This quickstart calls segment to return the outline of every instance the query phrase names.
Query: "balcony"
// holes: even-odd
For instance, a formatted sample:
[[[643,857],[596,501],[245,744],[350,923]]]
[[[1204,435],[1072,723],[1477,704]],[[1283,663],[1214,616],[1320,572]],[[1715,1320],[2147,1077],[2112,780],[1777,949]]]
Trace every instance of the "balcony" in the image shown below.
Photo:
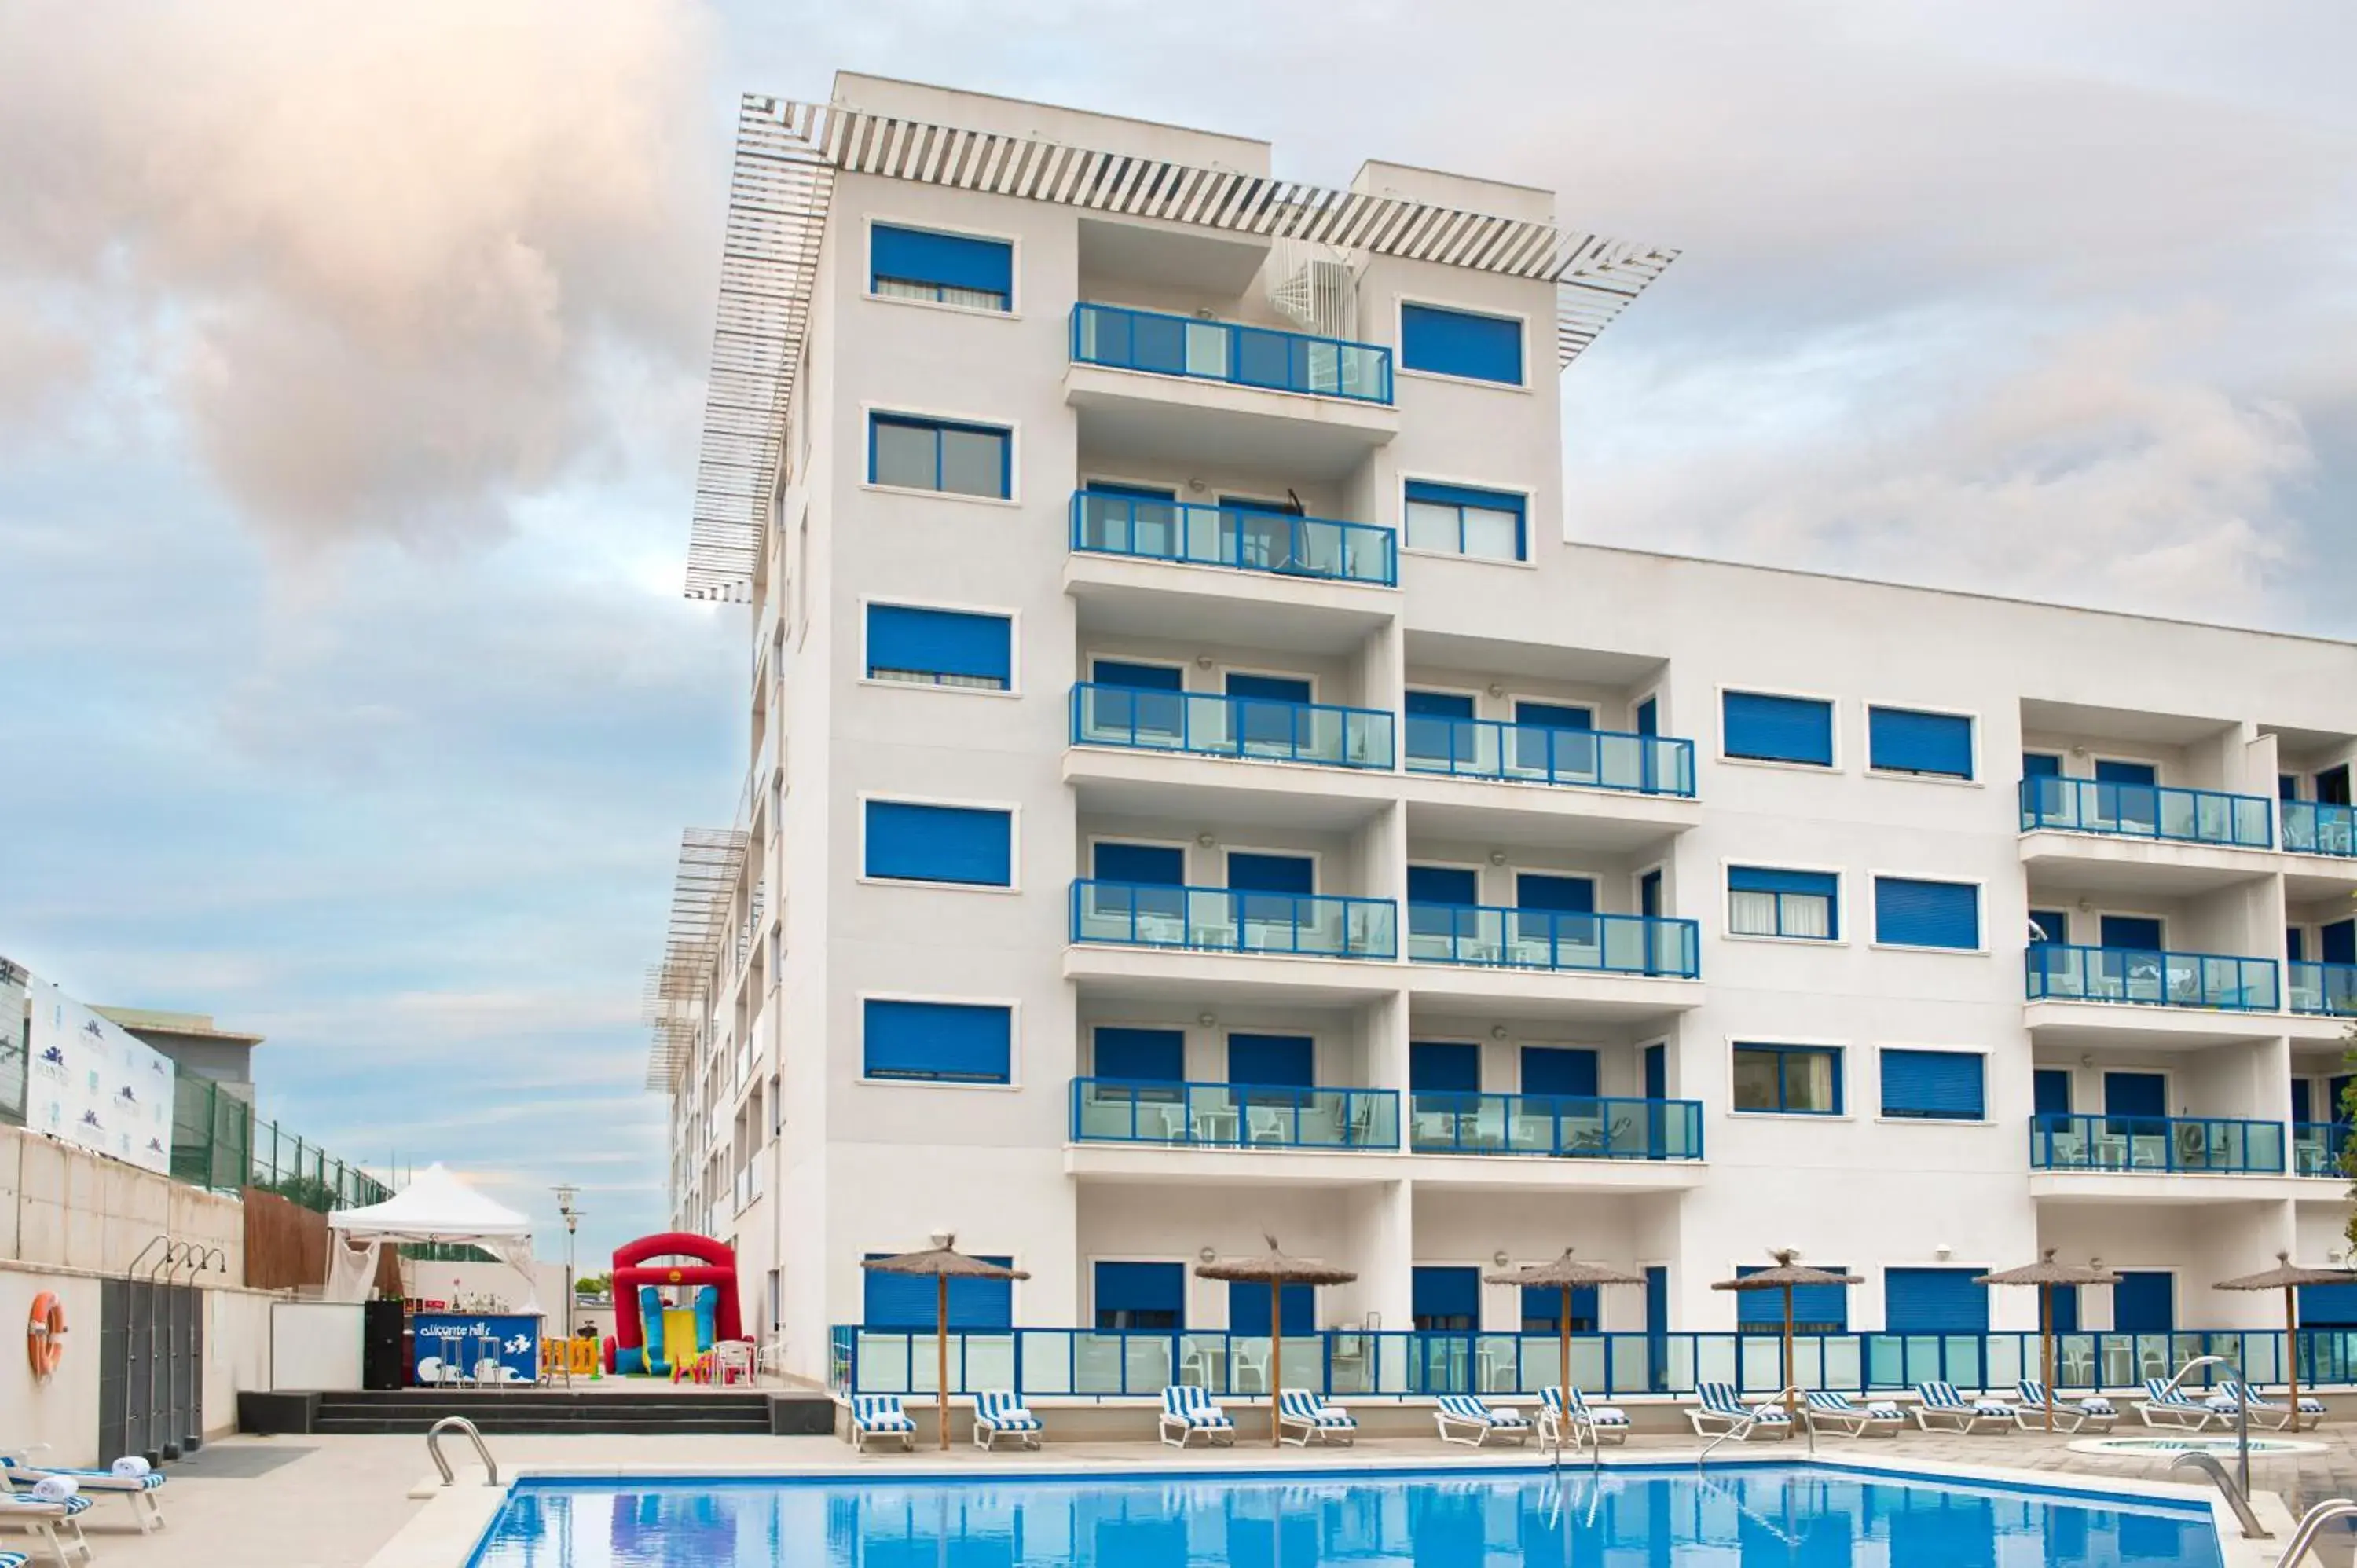
[[[1609,789],[1682,798],[1695,795],[1693,743],[1683,739],[1605,731],[1565,729],[1486,720],[1411,715],[1405,721],[1405,767],[1412,772],[1490,780]]]
[[[2285,1125],[2279,1122],[2212,1118],[2154,1117],[2050,1113],[2033,1116],[2030,1121],[2030,1165],[2036,1170],[2145,1174],[2282,1174],[2285,1170]]]
[[[1275,392],[1346,399],[1389,406],[1393,401],[1392,355],[1383,347],[1195,317],[1085,302],[1076,304],[1071,319],[1071,353],[1074,363],[1219,382]]]
[[[1074,551],[1288,576],[1389,587],[1397,585],[1396,532],[1386,527],[1248,509],[1082,491],[1072,497],[1071,548]]]
[[[2288,1009],[2296,1014],[2341,1018],[2357,1018],[2357,964],[2295,961],[2287,966]]]
[[[1071,744],[1254,760],[1389,770],[1394,763],[1394,715],[1378,710],[1079,682],[1071,693]]]
[[[2341,1154],[2353,1130],[2349,1123],[2334,1122],[2295,1122],[2290,1123],[2292,1168],[2295,1175],[2341,1179],[2346,1175],[2341,1168]]]
[[[1640,916],[1571,913],[1474,906],[1413,904],[1409,907],[1408,957],[1421,962],[1692,979],[1698,977],[1698,927],[1694,920]]]
[[[1076,879],[1071,890],[1071,937],[1072,942],[1224,953],[1391,961],[1397,957],[1397,910],[1392,900],[1354,897],[1269,893]]]
[[[2170,843],[2262,850],[2273,848],[2273,802],[2266,799],[2205,790],[2047,776],[2024,779],[2018,788],[2022,832],[2056,831]]]
[[[2282,825],[2282,847],[2289,853],[2341,857],[2357,857],[2357,809],[2347,805],[2284,800],[2278,803]]]
[[[1703,1156],[1702,1108],[1697,1101],[1580,1097],[1424,1090],[1410,1095],[1410,1149],[1415,1153],[1625,1160],[1700,1160]]]
[[[1072,1081],[1071,1138],[1075,1141],[1232,1149],[1372,1150],[1395,1153],[1399,1141],[1399,1095],[1392,1090],[1316,1088],[1200,1082],[1157,1082],[1083,1078]]]
[[[2274,1012],[2281,1007],[2277,967],[2274,961],[2221,955],[2039,943],[2026,953],[2027,997],[2032,1003],[2046,1001],[2109,1003],[2240,1012]]]

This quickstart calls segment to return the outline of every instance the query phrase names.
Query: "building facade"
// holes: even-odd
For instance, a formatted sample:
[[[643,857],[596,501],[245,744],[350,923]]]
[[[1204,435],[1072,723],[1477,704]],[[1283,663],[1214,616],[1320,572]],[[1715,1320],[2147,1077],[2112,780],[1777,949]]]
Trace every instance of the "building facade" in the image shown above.
[[[1307,240],[1265,214],[1334,196],[1270,183],[1265,143],[848,76],[825,111],[749,103],[731,256],[770,245],[791,264],[767,361],[733,341],[726,277],[704,490],[750,470],[737,537],[700,512],[701,591],[750,604],[750,777],[733,828],[692,838],[656,1003],[654,1085],[671,1098],[674,1219],[734,1242],[794,1372],[823,1376],[834,1326],[930,1320],[859,1263],[947,1235],[1030,1276],[958,1299],[966,1325],[1265,1331],[1267,1298],[1194,1278],[1197,1262],[1277,1239],[1360,1274],[1286,1306],[1288,1326],[1554,1333],[1557,1305],[1480,1276],[1576,1249],[1648,1281],[1572,1306],[1578,1330],[1728,1331],[1758,1309],[1709,1285],[1786,1246],[1865,1283],[1804,1308],[1804,1326],[1925,1333],[2035,1327],[2038,1298],[1969,1283],[2051,1247],[2127,1276],[2065,1305],[2083,1329],[2268,1326],[2280,1304],[2209,1288],[2287,1250],[2311,1262],[2341,1251],[2346,1185],[2332,1170],[2346,1021],[2357,1009],[2357,651],[2345,644],[1567,543],[1557,370],[1669,258],[1563,235],[1549,192],[1371,162],[1350,188],[1368,205]],[[799,204],[760,195],[746,171],[766,145]],[[1523,231],[1546,232],[1555,263],[1521,265]]]

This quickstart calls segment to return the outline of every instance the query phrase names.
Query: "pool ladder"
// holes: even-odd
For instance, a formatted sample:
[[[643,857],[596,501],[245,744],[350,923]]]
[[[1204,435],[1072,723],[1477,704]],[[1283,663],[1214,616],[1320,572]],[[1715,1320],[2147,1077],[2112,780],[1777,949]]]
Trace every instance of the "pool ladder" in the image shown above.
[[[498,1467],[476,1425],[465,1417],[453,1415],[441,1418],[430,1427],[425,1438],[429,1455],[440,1475],[442,1486],[447,1487],[454,1485],[454,1471],[439,1447],[439,1435],[447,1431],[461,1432],[468,1439],[486,1471],[488,1485],[495,1487],[499,1484]]]
[[[2357,1500],[2341,1498],[2323,1500],[2312,1506],[2302,1518],[2276,1568],[2296,1568],[2300,1560],[2312,1551],[2324,1527],[2337,1520],[2357,1517]]]

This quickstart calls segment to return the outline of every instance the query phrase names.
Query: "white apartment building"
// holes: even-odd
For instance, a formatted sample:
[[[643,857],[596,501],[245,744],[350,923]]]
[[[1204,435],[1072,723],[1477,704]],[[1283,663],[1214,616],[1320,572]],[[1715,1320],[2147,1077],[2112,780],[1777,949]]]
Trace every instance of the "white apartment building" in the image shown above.
[[[1803,1326],[1928,1334],[2035,1328],[2038,1295],[1969,1283],[2052,1248],[2126,1276],[2061,1305],[2079,1329],[2273,1327],[2281,1302],[2209,1288],[2287,1251],[2310,1262],[2341,1251],[2346,1186],[2330,1169],[2346,1022],[2357,1010],[2357,654],[2349,644],[1566,543],[1557,372],[1672,258],[1560,230],[1550,192],[1371,161],[1342,194],[1274,180],[1265,142],[846,75],[829,106],[746,103],[690,592],[750,605],[750,778],[732,831],[692,836],[657,1002],[653,1085],[671,1096],[674,1219],[740,1248],[749,1321],[772,1325],[796,1373],[824,1376],[834,1326],[931,1321],[860,1262],[944,1235],[1029,1277],[958,1294],[963,1326],[1266,1331],[1267,1297],[1195,1278],[1198,1261],[1278,1240],[1360,1276],[1286,1304],[1287,1327],[1555,1332],[1556,1305],[1480,1276],[1576,1249],[1649,1281],[1574,1304],[1580,1332],[1726,1333],[1770,1304],[1709,1287],[1783,1246],[1864,1282],[1802,1305]],[[2321,1293],[2311,1319],[2357,1323]]]

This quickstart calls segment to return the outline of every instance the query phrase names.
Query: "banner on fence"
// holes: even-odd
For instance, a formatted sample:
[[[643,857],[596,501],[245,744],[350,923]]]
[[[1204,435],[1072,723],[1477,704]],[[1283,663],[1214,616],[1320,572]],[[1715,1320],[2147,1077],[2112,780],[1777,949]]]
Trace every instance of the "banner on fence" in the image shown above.
[[[32,976],[28,988],[31,1006],[25,1113],[26,1127],[168,1176],[173,1129],[174,1067],[170,1060],[65,994],[54,984]]]

